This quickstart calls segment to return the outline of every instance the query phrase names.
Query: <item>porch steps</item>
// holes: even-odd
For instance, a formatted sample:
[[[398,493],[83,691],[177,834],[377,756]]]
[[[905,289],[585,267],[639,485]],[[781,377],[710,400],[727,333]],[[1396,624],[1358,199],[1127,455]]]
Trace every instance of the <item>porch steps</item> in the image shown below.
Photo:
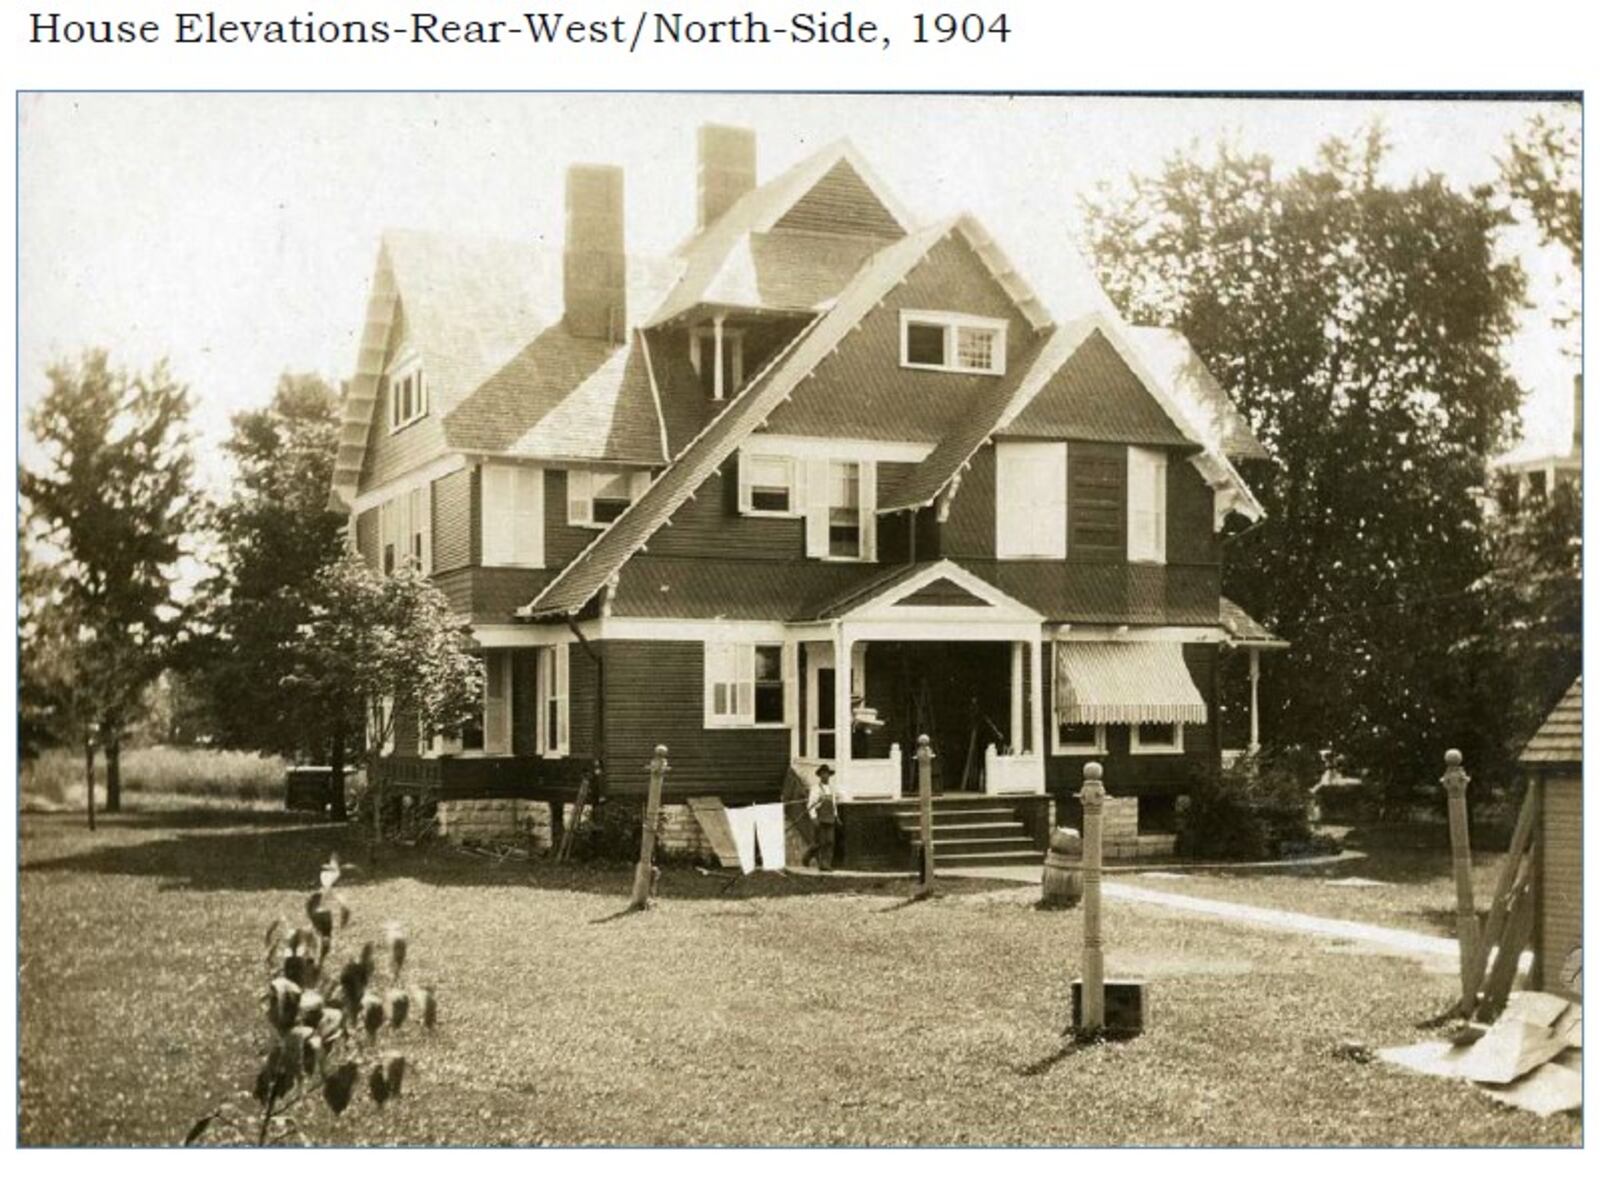
[[[1011,807],[994,803],[992,798],[943,798],[933,800],[932,828],[936,862],[943,866],[1038,864],[1043,854]],[[911,847],[914,858],[921,855],[920,810],[913,798],[893,811],[896,825]]]

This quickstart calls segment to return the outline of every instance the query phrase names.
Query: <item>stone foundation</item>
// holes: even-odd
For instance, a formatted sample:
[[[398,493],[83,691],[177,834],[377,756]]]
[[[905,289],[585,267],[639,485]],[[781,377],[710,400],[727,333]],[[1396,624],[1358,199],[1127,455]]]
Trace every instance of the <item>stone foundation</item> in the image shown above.
[[[1151,858],[1169,857],[1174,854],[1176,838],[1174,834],[1140,834],[1138,830],[1139,802],[1138,797],[1106,796],[1102,818],[1102,848],[1104,861],[1124,861]]]
[[[548,850],[552,844],[551,807],[547,802],[512,799],[443,800],[436,805],[439,833],[454,843],[477,842],[524,845],[531,839],[534,850]],[[661,806],[657,843],[658,850],[667,854],[709,859],[714,858],[712,846],[688,807],[680,804],[665,804]],[[561,804],[564,824],[571,825],[574,805]]]

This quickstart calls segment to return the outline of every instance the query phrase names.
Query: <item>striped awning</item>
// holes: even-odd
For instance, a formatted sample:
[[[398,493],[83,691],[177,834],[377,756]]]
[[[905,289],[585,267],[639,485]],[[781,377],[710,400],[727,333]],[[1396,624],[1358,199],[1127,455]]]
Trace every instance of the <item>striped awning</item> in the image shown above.
[[[1187,723],[1202,724],[1208,719],[1205,701],[1188,672],[1180,644],[1142,641],[1104,642],[1067,642],[1055,643],[1055,708],[1059,722],[1077,724]]]

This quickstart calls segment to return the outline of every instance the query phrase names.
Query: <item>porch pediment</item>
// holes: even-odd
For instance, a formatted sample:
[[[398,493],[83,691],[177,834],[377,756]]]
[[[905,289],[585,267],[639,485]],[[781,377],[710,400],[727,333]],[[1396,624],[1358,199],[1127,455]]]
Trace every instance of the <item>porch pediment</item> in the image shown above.
[[[874,580],[821,607],[814,618],[845,623],[906,622],[915,621],[1042,625],[1042,615],[949,559],[904,567]]]

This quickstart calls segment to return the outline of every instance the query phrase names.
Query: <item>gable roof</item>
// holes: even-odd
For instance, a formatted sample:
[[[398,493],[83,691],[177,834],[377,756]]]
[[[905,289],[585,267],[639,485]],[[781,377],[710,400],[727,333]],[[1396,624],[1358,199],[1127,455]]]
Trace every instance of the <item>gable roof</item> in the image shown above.
[[[537,617],[576,614],[736,449],[749,434],[759,428],[868,310],[881,300],[932,246],[957,227],[960,219],[947,219],[889,244],[876,253],[842,292],[831,308],[801,332],[675,459],[654,483],[519,614]]]
[[[553,416],[568,397],[580,397],[566,420],[607,426],[594,436],[552,431],[543,449],[566,457],[565,445],[578,444],[575,456],[630,462],[661,462],[660,431],[652,397],[642,398],[637,366],[624,360],[610,370],[604,363],[625,348],[612,343],[573,336],[563,328],[563,254],[557,246],[464,235],[390,229],[382,235],[355,373],[345,395],[334,481],[334,496],[353,503],[394,324],[403,317],[407,340],[420,357],[429,389],[430,411],[444,424],[446,444],[456,449],[496,452],[523,438],[533,426]],[[650,306],[677,271],[657,259],[628,257],[628,306]],[[656,437],[653,453],[644,442]]]
[[[1561,764],[1582,765],[1582,680],[1581,676],[1575,680],[1526,746],[1518,760],[1525,764]]]
[[[938,559],[899,566],[887,571],[876,572],[844,593],[811,609],[807,614],[814,620],[836,620],[894,607],[924,608],[931,606],[949,609],[996,609],[1005,617],[1042,621],[1042,616],[1032,607],[1020,601],[953,560]]]
[[[1255,435],[1244,416],[1233,403],[1183,334],[1171,328],[1133,326],[1128,329],[1129,338],[1153,371],[1165,380],[1167,386],[1185,407],[1191,421],[1199,428],[1207,443],[1230,458],[1247,460],[1270,459],[1271,455]]]

